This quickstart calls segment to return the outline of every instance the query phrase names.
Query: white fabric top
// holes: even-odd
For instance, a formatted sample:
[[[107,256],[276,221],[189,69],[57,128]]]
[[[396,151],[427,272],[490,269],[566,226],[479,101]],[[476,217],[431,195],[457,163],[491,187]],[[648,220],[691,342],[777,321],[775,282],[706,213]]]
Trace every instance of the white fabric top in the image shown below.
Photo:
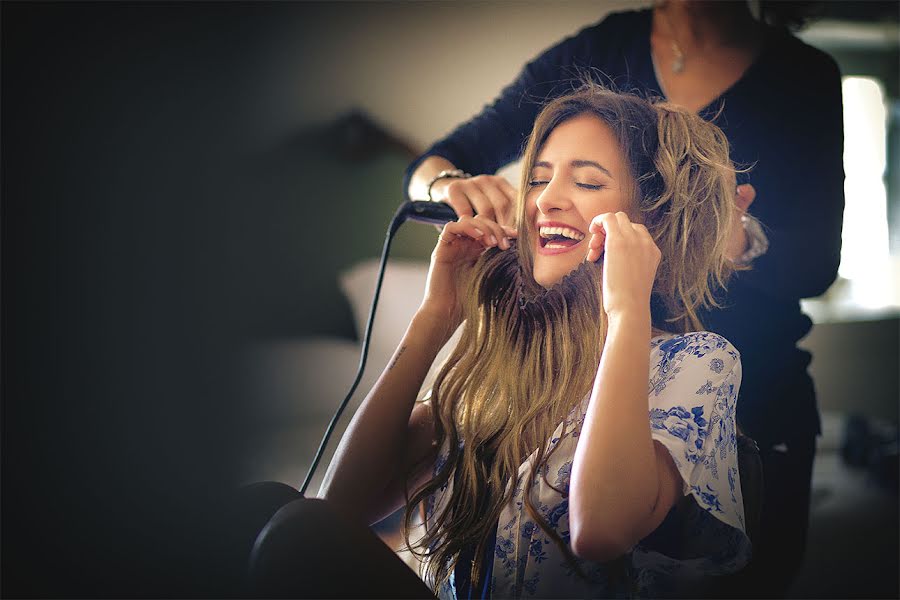
[[[750,558],[750,542],[745,532],[743,505],[738,468],[735,409],[742,374],[738,351],[723,337],[706,331],[676,336],[669,335],[652,338],[648,394],[650,435],[668,449],[683,480],[683,493],[692,498],[671,512],[661,526],[621,559],[612,563],[578,562],[589,580],[577,576],[559,549],[529,516],[523,502],[523,487],[536,452],[519,468],[514,497],[502,512],[498,523],[491,592],[493,598],[546,597],[661,597],[683,593],[699,577],[737,572]],[[538,477],[530,492],[535,506],[564,541],[569,544],[568,489],[573,457],[590,398],[586,399],[560,424],[548,442],[547,450],[558,445],[547,464],[547,480],[566,492],[562,495]],[[452,475],[446,486],[431,498],[426,507],[426,528],[433,516],[446,508],[453,484]],[[453,576],[437,593],[441,598],[456,598]],[[449,451],[445,441],[435,466],[435,473],[446,460]]]

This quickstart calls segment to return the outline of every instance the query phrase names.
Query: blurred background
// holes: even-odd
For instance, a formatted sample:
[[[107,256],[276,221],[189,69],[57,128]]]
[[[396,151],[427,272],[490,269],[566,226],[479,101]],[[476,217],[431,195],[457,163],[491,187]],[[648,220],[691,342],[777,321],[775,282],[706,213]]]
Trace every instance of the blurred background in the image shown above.
[[[227,492],[242,483],[273,478],[299,487],[328,420],[352,382],[384,233],[401,197],[401,173],[417,152],[483,107],[540,50],[617,10],[645,7],[649,2],[513,2],[139,3],[0,3],[2,26],[2,446],[2,596],[156,596],[227,595],[216,568],[216,514]],[[898,597],[897,435],[900,359],[900,35],[897,2],[822,2],[816,19],[798,35],[836,58],[844,77],[846,204],[841,275],[825,296],[803,303],[817,325],[802,344],[809,348],[825,427],[816,466],[808,559],[794,592],[797,597]],[[409,224],[397,236],[361,391],[375,380],[421,296],[426,262],[437,235],[431,227]],[[355,395],[310,489],[314,494],[336,441],[364,392]],[[381,533],[394,544],[390,526]]]

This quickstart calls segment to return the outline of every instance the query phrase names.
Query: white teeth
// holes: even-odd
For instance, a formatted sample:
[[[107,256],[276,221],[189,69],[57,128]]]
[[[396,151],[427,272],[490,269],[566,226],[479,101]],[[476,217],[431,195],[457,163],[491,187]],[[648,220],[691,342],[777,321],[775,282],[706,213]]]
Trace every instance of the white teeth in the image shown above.
[[[561,235],[568,238],[580,241],[580,240],[584,239],[585,235],[573,229],[566,227],[551,227],[541,226],[539,229],[539,233],[541,237],[548,238],[554,235]]]

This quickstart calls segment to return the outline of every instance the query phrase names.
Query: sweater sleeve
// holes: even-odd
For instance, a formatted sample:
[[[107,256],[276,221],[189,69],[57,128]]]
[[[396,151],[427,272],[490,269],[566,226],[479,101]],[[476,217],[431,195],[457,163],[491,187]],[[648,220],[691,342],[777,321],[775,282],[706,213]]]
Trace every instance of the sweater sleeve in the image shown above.
[[[753,261],[751,270],[737,274],[737,284],[748,286],[773,297],[794,300],[821,295],[836,278],[840,258],[844,195],[843,149],[843,121],[840,73],[834,61],[822,53],[807,47],[804,60],[794,64],[793,85],[782,90],[778,97],[767,97],[768,90],[762,89],[749,101],[769,104],[767,126],[757,133],[758,164],[752,165],[747,180],[755,186],[757,198],[749,211],[762,221],[770,242],[769,252]]]
[[[447,136],[435,143],[409,166],[404,174],[403,189],[405,196],[413,172],[428,156],[440,156],[452,162],[456,167],[473,174],[492,174],[521,155],[537,114],[545,102],[577,87],[581,71],[602,62],[615,44],[603,44],[617,15],[613,15],[599,23],[584,29],[546,50],[524,66],[516,79],[505,87],[498,96],[477,115],[460,125]]]

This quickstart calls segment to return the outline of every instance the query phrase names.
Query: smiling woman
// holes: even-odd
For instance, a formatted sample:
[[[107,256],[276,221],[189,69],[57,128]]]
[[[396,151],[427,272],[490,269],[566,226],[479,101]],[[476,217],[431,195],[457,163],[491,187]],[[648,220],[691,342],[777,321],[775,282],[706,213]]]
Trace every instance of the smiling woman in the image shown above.
[[[527,185],[526,210],[529,222],[534,222],[538,236],[535,244],[534,279],[543,285],[552,285],[585,259],[587,243],[583,243],[592,218],[603,213],[631,212],[634,205],[632,194],[633,184],[626,161],[613,132],[603,121],[589,114],[583,114],[561,124],[554,129],[541,149]]]
[[[725,255],[734,202],[734,172],[721,131],[688,111],[589,86],[548,103],[537,120],[526,151],[514,229],[477,214],[446,225],[433,253],[425,297],[391,362],[352,420],[328,470],[320,494],[343,511],[371,523],[405,505],[408,543],[423,559],[426,581],[441,597],[578,597],[695,595],[711,576],[735,572],[750,558],[737,461],[735,407],[741,376],[740,356],[725,338],[703,331],[696,312],[711,303],[733,267]],[[416,402],[421,383],[436,354],[461,322],[463,335],[423,402]],[[424,528],[412,536],[420,505],[425,509]]]
[[[665,103],[652,104],[629,95],[612,93],[590,83],[583,90],[549,103],[538,117],[524,155],[519,222],[524,224],[520,244],[523,263],[531,265],[535,281],[548,288],[584,260],[597,261],[602,253],[605,234],[601,223],[591,225],[594,218],[605,213],[625,212],[629,220],[649,230],[662,252],[662,263],[653,288],[661,301],[668,302],[669,318],[682,320],[679,326],[686,330],[702,328],[696,312],[700,306],[715,306],[714,288],[723,286],[730,272],[738,267],[728,259],[728,236],[734,224],[734,188],[735,170],[729,158],[728,143],[720,130],[687,111]],[[594,234],[585,242],[589,229]]]

